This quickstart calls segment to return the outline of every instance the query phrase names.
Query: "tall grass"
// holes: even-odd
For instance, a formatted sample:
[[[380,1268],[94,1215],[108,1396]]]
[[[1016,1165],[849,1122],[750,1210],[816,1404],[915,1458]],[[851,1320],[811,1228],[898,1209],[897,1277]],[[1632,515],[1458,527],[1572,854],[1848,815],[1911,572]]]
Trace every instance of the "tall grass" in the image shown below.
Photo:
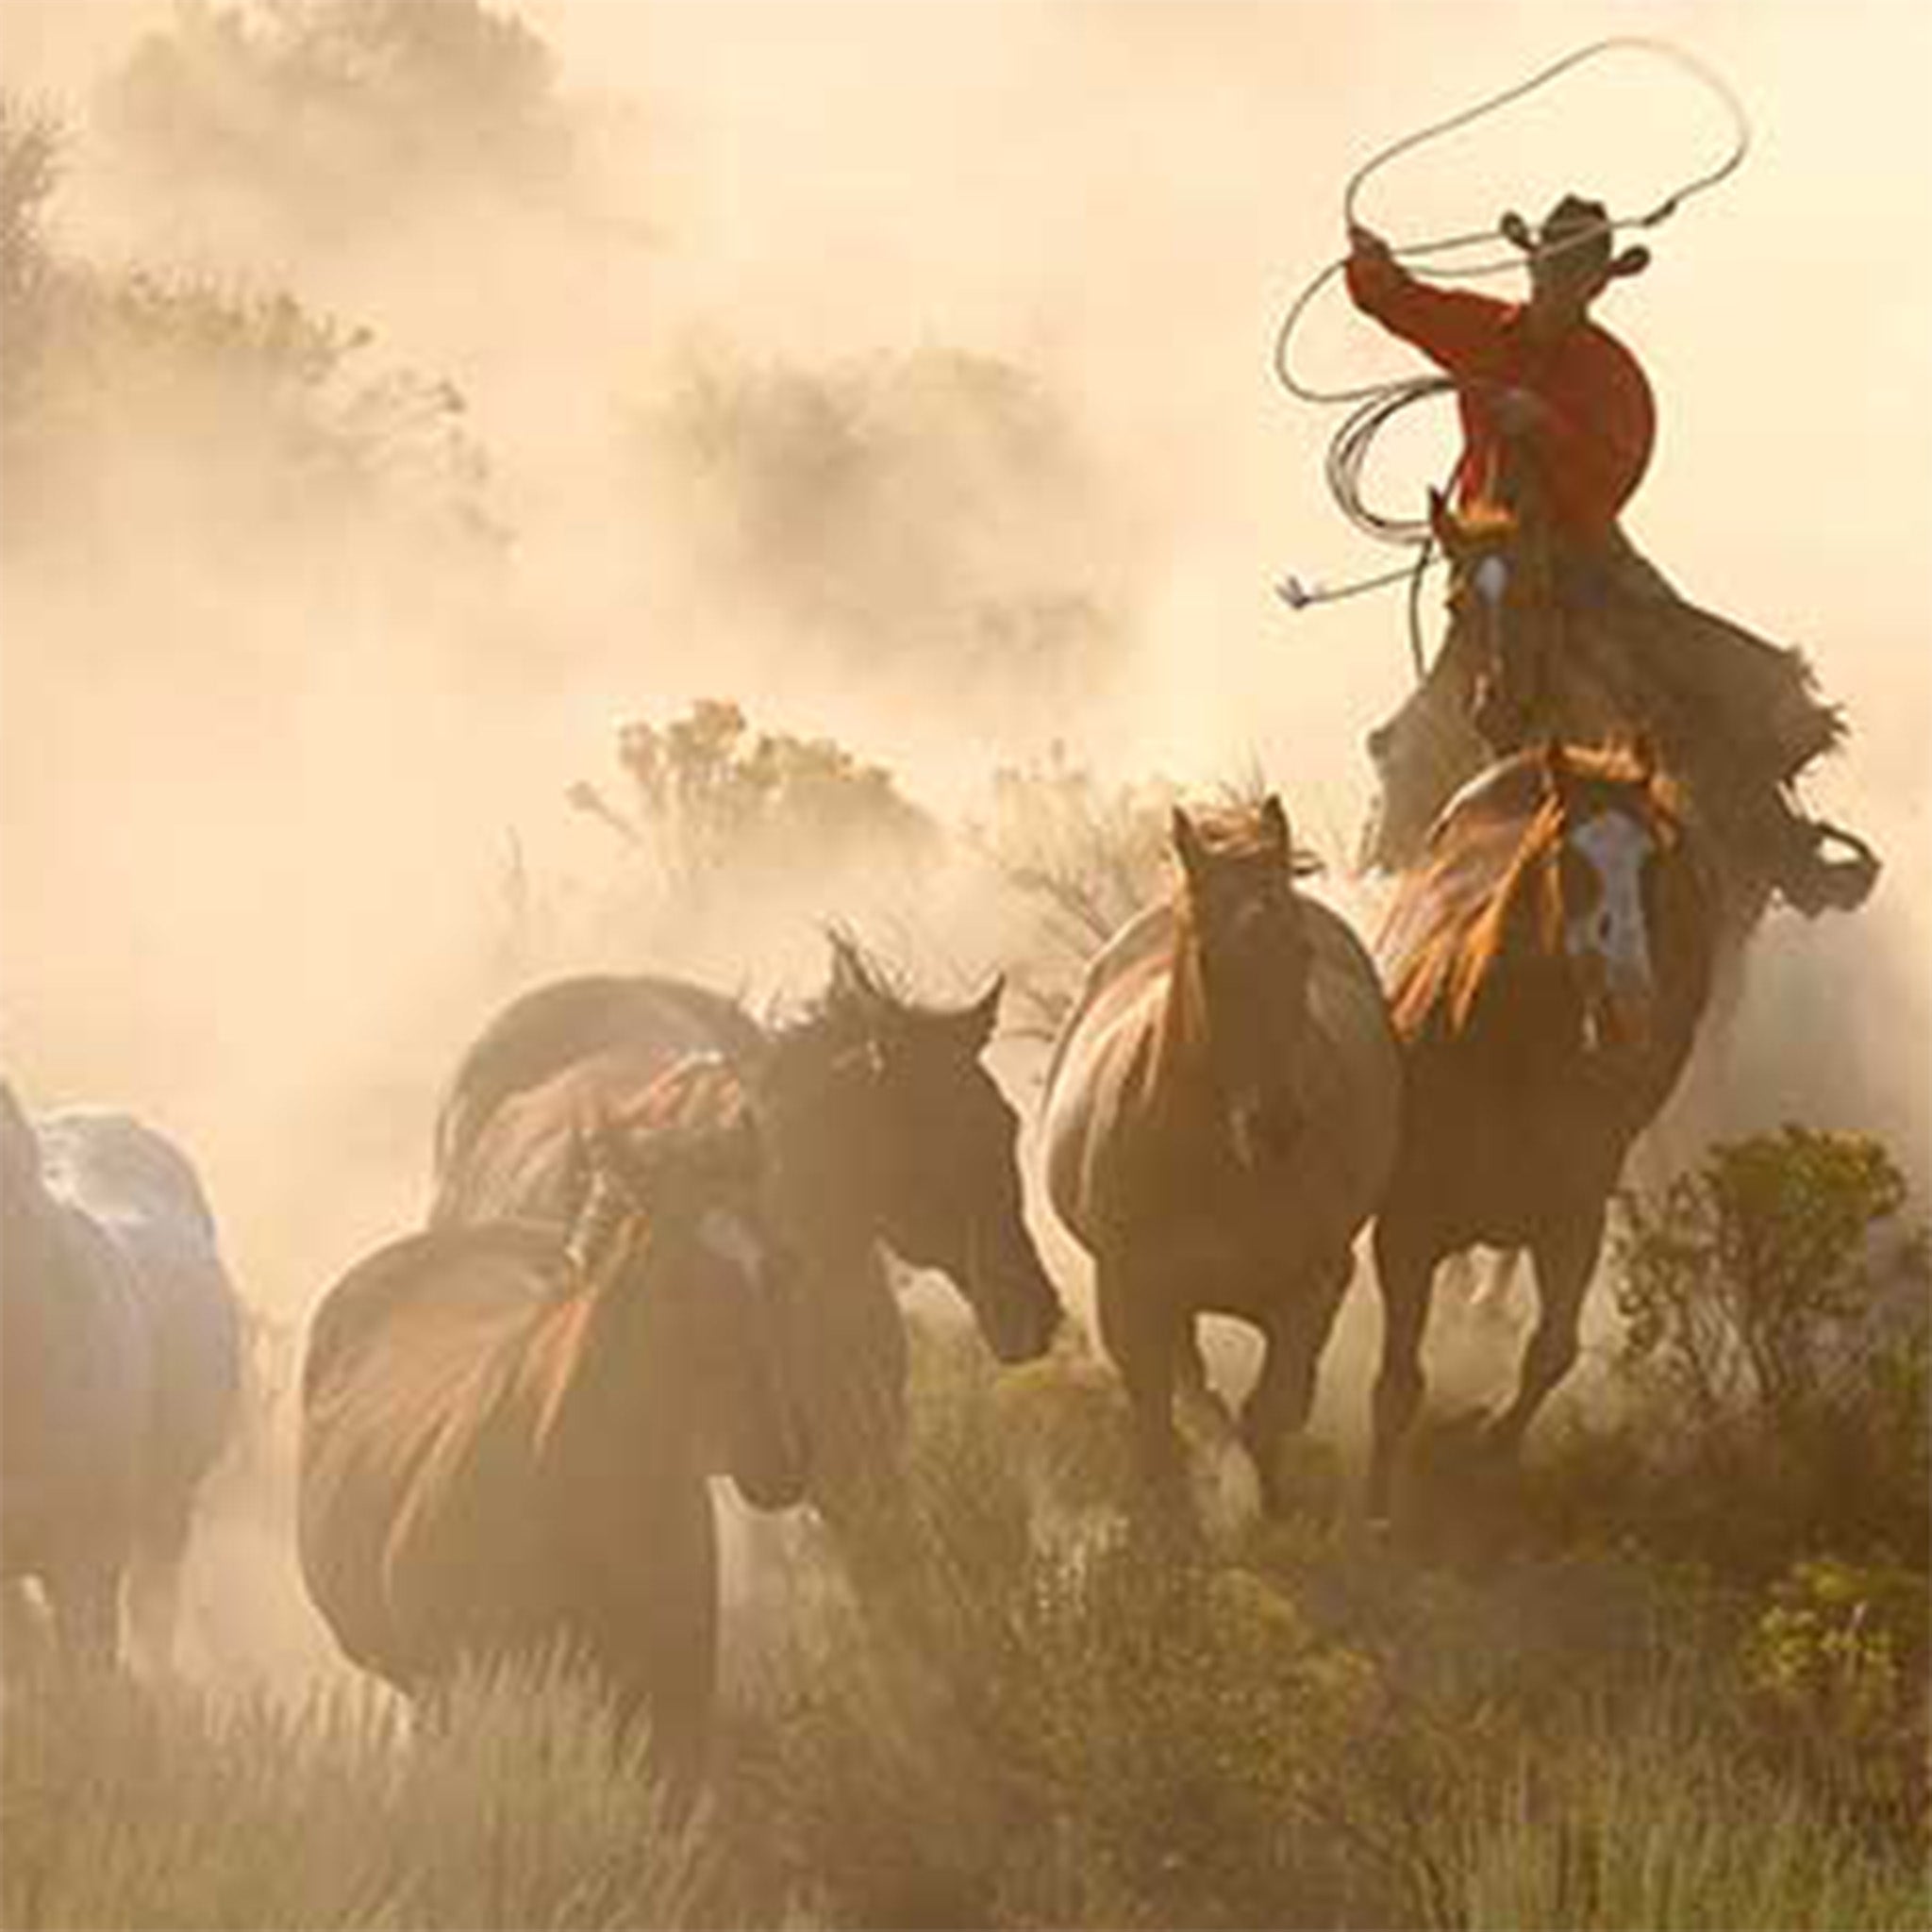
[[[767,1636],[723,1726],[707,1806],[674,1825],[589,1685],[562,1671],[466,1681],[430,1728],[367,1688],[289,1700],[42,1681],[9,1698],[0,1778],[0,1907],[8,1925],[615,1926],[619,1925],[1608,1927],[1895,1928],[1927,1924],[1924,1817],[1889,1774],[1867,1802],[1872,1740],[1907,1751],[1917,1688],[1890,1667],[1861,1574],[1821,1573],[1774,1601],[1629,1552],[1520,1557],[1459,1571],[1309,1520],[1189,1540],[1136,1517],[1117,1391],[1086,1362],[996,1378],[970,1341],[924,1339],[915,1353],[914,1431],[907,1500],[835,1562],[796,1539],[753,1599]]]
[[[1633,1708],[1605,1708],[1551,1737],[1523,1736],[1507,1780],[1476,1795],[1456,1850],[1456,1924],[1478,1932],[1521,1928],[1654,1928],[1654,1932],[1736,1932],[1739,1927],[1907,1929],[1932,1924],[1925,1861],[1867,1845],[1857,1833],[1824,1817],[1809,1794],[1726,1747],[1711,1725],[1708,1697],[1683,1684],[1674,1696],[1656,1690]]]
[[[631,1745],[618,1743],[594,1689],[558,1668],[461,1681],[434,1726],[415,1726],[394,1700],[363,1686],[329,1689],[297,1701],[50,1677],[15,1690],[8,1701],[0,1777],[0,1907],[11,1926],[591,1927],[690,1924],[702,1917],[715,1879],[695,1829],[672,1825]]]

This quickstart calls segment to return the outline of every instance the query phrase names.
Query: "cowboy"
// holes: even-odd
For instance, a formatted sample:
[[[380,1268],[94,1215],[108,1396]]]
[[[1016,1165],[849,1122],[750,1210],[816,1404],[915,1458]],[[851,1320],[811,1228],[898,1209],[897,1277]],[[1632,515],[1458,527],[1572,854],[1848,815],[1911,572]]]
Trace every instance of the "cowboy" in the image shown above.
[[[1547,546],[1551,587],[1562,622],[1557,656],[1591,657],[1596,672],[1684,766],[1704,807],[1790,905],[1807,913],[1858,905],[1871,889],[1876,864],[1863,849],[1856,861],[1825,860],[1821,841],[1837,833],[1799,812],[1789,791],[1799,771],[1840,740],[1843,725],[1835,708],[1817,702],[1804,659],[1681,599],[1624,535],[1619,519],[1650,464],[1657,421],[1653,392],[1636,356],[1591,317],[1591,307],[1609,285],[1648,266],[1646,249],[1613,250],[1612,224],[1603,204],[1566,194],[1534,233],[1519,216],[1506,216],[1502,232],[1526,254],[1531,293],[1522,305],[1427,283],[1407,274],[1380,236],[1352,227],[1345,280],[1356,306],[1456,378],[1464,440],[1453,487],[1459,504],[1502,506],[1540,530]],[[1520,701],[1581,667],[1557,660],[1518,675]]]

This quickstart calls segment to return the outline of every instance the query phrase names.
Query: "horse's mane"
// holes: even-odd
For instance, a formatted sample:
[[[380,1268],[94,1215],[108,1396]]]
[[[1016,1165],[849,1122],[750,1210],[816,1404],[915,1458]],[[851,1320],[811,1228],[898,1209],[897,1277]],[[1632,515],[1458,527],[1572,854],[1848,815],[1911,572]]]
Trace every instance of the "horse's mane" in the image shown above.
[[[780,1082],[874,1042],[883,1030],[953,1017],[948,1008],[915,998],[903,977],[846,928],[834,925],[825,931],[833,960],[826,984],[819,992],[788,1010],[778,1009],[768,1015],[769,1041],[760,1072]]]
[[[1259,779],[1227,789],[1214,803],[1188,810],[1189,824],[1211,858],[1236,859],[1260,856],[1272,850],[1273,837],[1261,815],[1269,794]],[[1325,869],[1317,854],[1296,845],[1290,857],[1290,874],[1296,879],[1320,874]],[[1186,896],[1177,892],[1177,903]]]
[[[1526,751],[1501,761],[1450,800],[1431,829],[1422,862],[1405,880],[1383,932],[1382,951],[1391,963],[1391,1011],[1399,1035],[1412,1039],[1440,1012],[1452,1033],[1463,1030],[1516,936],[1525,928],[1544,957],[1559,946],[1562,906],[1555,858],[1566,824],[1607,808],[1637,813],[1653,832],[1662,852],[1674,851],[1681,839],[1682,816],[1675,790],[1635,748],[1565,749],[1561,791],[1553,787],[1543,755]]]
[[[1507,541],[1522,533],[1523,520],[1517,511],[1508,506],[1489,498],[1477,498],[1454,509],[1450,513],[1458,536],[1473,543]]]

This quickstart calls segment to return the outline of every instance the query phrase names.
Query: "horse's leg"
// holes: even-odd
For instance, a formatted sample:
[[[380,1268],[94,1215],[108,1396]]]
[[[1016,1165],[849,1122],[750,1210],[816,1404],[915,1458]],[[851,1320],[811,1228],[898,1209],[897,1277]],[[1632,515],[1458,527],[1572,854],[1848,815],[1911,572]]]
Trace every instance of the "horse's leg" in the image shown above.
[[[179,1614],[181,1574],[190,1533],[192,1507],[192,1493],[181,1493],[157,1505],[137,1540],[128,1577],[128,1619],[131,1637],[140,1663],[158,1675],[172,1669]]]
[[[1372,1440],[1366,1505],[1371,1521],[1385,1523],[1389,1516],[1393,1464],[1425,1391],[1420,1354],[1427,1322],[1434,1271],[1439,1257],[1420,1230],[1384,1213],[1374,1230],[1374,1252],[1383,1311],[1382,1357],[1372,1398]]]
[[[1539,1304],[1538,1322],[1524,1349],[1517,1392],[1511,1404],[1485,1431],[1485,1441],[1504,1455],[1515,1455],[1537,1410],[1573,1367],[1579,1352],[1579,1327],[1582,1306],[1597,1262],[1605,1231],[1606,1205],[1600,1201],[1559,1223],[1554,1230],[1531,1245]]]
[[[111,1671],[118,1665],[120,1646],[120,1606],[122,1576],[120,1565],[95,1557],[65,1564],[42,1578],[59,1649],[65,1660]]]
[[[1284,1304],[1272,1309],[1261,1324],[1266,1344],[1259,1376],[1241,1408],[1240,1432],[1258,1474],[1264,1509],[1270,1514],[1281,1514],[1287,1501],[1279,1463],[1282,1439],[1298,1434],[1306,1425],[1314,1402],[1320,1362],[1353,1271],[1353,1254],[1346,1254],[1309,1281],[1296,1284]]]
[[[1200,1337],[1198,1316],[1187,1316],[1181,1320],[1175,1344],[1175,1401],[1182,1414],[1191,1415],[1204,1432],[1222,1440],[1234,1432],[1235,1424],[1227,1403],[1210,1380]]]
[[[1117,1260],[1102,1260],[1096,1268],[1095,1299],[1101,1340],[1123,1379],[1128,1400],[1135,1453],[1141,1474],[1160,1506],[1178,1506],[1185,1499],[1184,1460],[1172,1418],[1176,1369],[1186,1317]]]

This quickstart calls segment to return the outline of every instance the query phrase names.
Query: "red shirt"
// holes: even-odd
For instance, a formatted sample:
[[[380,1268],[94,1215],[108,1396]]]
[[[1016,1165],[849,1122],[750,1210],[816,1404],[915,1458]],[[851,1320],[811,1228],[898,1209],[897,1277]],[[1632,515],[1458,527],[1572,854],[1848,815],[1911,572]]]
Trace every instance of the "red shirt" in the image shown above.
[[[1648,382],[1633,353],[1607,332],[1587,320],[1552,343],[1533,341],[1519,305],[1418,280],[1394,262],[1350,258],[1345,275],[1355,305],[1457,378],[1481,378],[1457,391],[1465,442],[1456,477],[1459,502],[1493,493],[1504,440],[1491,413],[1494,384],[1529,391],[1547,412],[1528,433],[1552,515],[1560,528],[1582,538],[1600,535],[1610,526],[1644,475],[1655,441],[1655,405]]]

